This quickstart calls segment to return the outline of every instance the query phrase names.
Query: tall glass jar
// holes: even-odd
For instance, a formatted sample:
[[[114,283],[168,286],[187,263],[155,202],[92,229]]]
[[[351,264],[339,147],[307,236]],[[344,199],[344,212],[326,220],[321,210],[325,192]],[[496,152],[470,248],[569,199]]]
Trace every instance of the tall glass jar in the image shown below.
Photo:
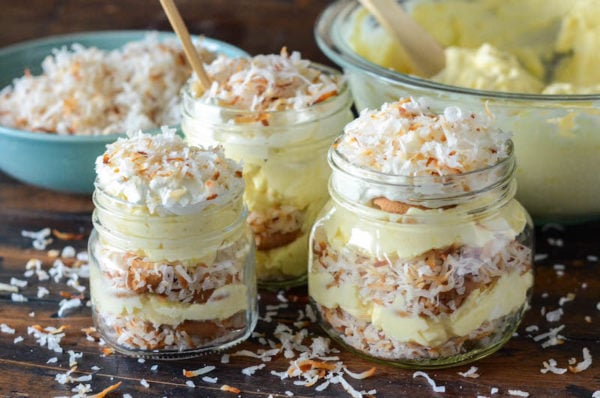
[[[511,143],[508,157],[489,167],[458,175],[405,177],[381,173],[353,165],[332,146],[329,153],[329,163],[333,171],[329,186],[332,199],[324,209],[311,232],[308,280],[309,296],[324,329],[345,347],[366,357],[405,367],[430,368],[458,365],[483,357],[497,350],[511,337],[527,308],[533,284],[533,227],[529,215],[514,198],[516,187],[514,179],[515,163]]]
[[[352,99],[347,85],[338,72],[328,67],[311,64],[323,73],[339,77],[341,83],[337,94],[306,108],[274,111],[249,111],[219,106],[201,101],[193,93],[189,84],[183,91],[183,105],[182,128],[188,142],[192,144],[210,145],[219,144],[224,146],[226,156],[243,163],[246,188],[244,198],[249,211],[248,222],[254,232],[256,243],[256,272],[259,285],[273,288],[288,287],[305,283],[308,257],[308,236],[312,225],[319,211],[329,198],[326,186],[330,173],[327,163],[327,150],[333,140],[342,130],[343,126],[353,118],[351,109]]]
[[[94,230],[89,240],[91,297],[94,319],[97,330],[105,341],[118,351],[128,355],[163,359],[192,357],[205,352],[227,348],[248,338],[257,323],[257,295],[254,268],[254,244],[251,233],[245,221],[246,211],[243,205],[241,189],[228,201],[198,209],[181,209],[178,215],[149,214],[146,206],[132,204],[111,196],[97,187],[93,196],[95,207],[93,215]]]

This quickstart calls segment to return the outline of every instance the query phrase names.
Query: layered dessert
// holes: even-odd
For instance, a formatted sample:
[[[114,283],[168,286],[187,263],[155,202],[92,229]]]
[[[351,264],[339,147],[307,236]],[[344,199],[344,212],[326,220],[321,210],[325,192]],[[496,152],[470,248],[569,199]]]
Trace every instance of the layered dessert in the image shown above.
[[[247,220],[254,233],[256,245],[256,270],[259,284],[284,286],[302,283],[305,279],[307,262],[308,234],[316,215],[328,198],[326,184],[330,173],[326,163],[326,153],[331,141],[353,117],[350,111],[351,101],[347,86],[339,73],[301,58],[298,52],[288,53],[284,48],[280,54],[258,55],[251,58],[229,58],[220,56],[206,68],[212,83],[211,87],[204,91],[192,81],[184,94],[184,112],[182,128],[189,143],[223,144],[227,156],[243,163],[246,188],[243,196],[250,213]]]
[[[403,99],[397,102],[384,104],[380,110],[367,110],[347,126],[329,153],[333,172],[330,188],[332,199],[313,228],[308,279],[309,294],[324,327],[332,336],[359,353],[393,362],[421,366],[443,366],[482,355],[497,348],[511,336],[525,310],[533,283],[531,222],[524,208],[512,198],[514,194],[512,151],[508,134],[497,128],[491,115],[470,113],[451,106],[439,114],[432,112],[423,100]]]
[[[256,290],[253,269],[253,244],[241,199],[244,185],[241,165],[225,157],[221,147],[205,148],[189,146],[172,130],[164,129],[161,135],[136,133],[107,146],[107,151],[96,160],[97,177],[94,198],[94,234],[90,239],[91,268],[90,280],[94,319],[98,330],[107,341],[121,351],[137,355],[171,352],[175,356],[224,347],[240,341],[250,334],[256,321]]]

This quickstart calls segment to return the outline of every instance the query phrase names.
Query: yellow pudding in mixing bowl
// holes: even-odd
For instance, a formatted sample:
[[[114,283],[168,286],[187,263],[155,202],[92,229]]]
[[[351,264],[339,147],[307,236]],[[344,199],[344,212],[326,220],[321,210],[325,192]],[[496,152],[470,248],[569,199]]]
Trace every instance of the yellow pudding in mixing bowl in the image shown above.
[[[596,199],[600,193],[600,136],[593,127],[600,123],[600,113],[597,105],[600,100],[600,72],[596,66],[600,43],[600,25],[594,16],[600,14],[600,4],[594,1],[578,0],[572,2],[531,0],[519,1],[482,0],[402,1],[408,12],[445,47],[446,68],[430,78],[418,77],[404,59],[398,59],[399,54],[384,30],[357,3],[340,0],[329,6],[319,19],[316,28],[317,42],[326,55],[343,68],[350,84],[357,109],[373,108],[405,96],[428,96],[432,101],[431,106],[440,111],[449,106],[458,106],[481,112],[490,109],[494,114],[499,127],[512,132],[517,162],[518,199],[538,222],[574,222],[600,216],[600,203]]]

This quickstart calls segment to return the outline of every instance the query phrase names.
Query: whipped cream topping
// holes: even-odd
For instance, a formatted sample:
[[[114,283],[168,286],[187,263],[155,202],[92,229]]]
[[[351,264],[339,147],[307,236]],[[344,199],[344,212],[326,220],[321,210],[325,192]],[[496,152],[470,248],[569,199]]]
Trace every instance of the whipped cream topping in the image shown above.
[[[396,102],[384,104],[380,110],[364,110],[359,117],[346,126],[343,134],[335,143],[336,150],[354,165],[380,172],[399,176],[450,175],[460,174],[480,169],[497,163],[508,156],[507,143],[511,135],[495,126],[493,117],[490,113],[484,114],[471,113],[454,106],[448,107],[440,114],[436,114],[428,107],[425,99],[403,98]]]
[[[257,55],[251,58],[231,58],[221,55],[206,67],[207,73],[213,82],[210,88],[201,95],[202,100],[222,106],[251,111],[272,111],[293,109],[297,110],[306,108],[338,94],[339,78],[327,74],[312,66],[310,61],[301,58],[300,53],[294,52],[290,55],[284,47],[280,54]]]
[[[218,204],[229,200],[232,195],[243,192],[244,186],[241,165],[225,157],[222,146],[206,148],[189,146],[176,134],[176,130],[164,127],[161,134],[152,135],[139,132],[128,134],[128,138],[120,138],[115,142],[108,145],[105,153],[96,159],[96,187],[111,196],[133,204],[146,206],[150,214],[187,214],[199,211],[210,204]]]

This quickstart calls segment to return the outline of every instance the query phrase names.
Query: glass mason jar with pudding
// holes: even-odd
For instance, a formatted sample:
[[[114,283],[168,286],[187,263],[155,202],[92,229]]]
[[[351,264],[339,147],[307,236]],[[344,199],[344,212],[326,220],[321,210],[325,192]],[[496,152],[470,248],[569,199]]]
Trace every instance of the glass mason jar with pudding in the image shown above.
[[[333,171],[329,186],[331,198],[311,231],[308,279],[309,296],[323,328],[345,347],[366,357],[403,367],[432,368],[463,364],[491,354],[509,340],[527,309],[533,283],[533,225],[527,212],[515,199],[515,160],[511,141],[484,115],[473,115],[452,106],[438,115],[413,99],[382,107],[380,112],[364,113],[329,150],[329,163]]]
[[[275,288],[288,287],[306,283],[308,247],[308,234],[318,212],[328,199],[326,184],[330,174],[327,164],[327,149],[346,123],[352,119],[350,91],[340,72],[299,58],[298,53],[277,55],[256,56],[250,59],[229,59],[219,58],[206,68],[214,82],[211,89],[203,93],[196,92],[195,84],[191,81],[183,91],[182,129],[188,142],[208,145],[223,144],[227,156],[243,163],[243,172],[246,185],[244,199],[248,209],[248,222],[255,236],[257,281],[260,286]]]
[[[242,201],[243,187],[241,168],[237,169],[235,163],[223,157],[222,149],[204,150],[189,147],[173,134],[167,138],[142,135],[112,144],[97,162],[98,177],[94,194],[93,231],[89,241],[91,297],[95,326],[102,338],[117,351],[133,356],[166,359],[179,359],[229,347],[246,339],[254,329],[257,319],[257,296],[254,269],[254,244],[251,232],[245,221],[247,213]],[[111,174],[122,175],[116,179]]]

